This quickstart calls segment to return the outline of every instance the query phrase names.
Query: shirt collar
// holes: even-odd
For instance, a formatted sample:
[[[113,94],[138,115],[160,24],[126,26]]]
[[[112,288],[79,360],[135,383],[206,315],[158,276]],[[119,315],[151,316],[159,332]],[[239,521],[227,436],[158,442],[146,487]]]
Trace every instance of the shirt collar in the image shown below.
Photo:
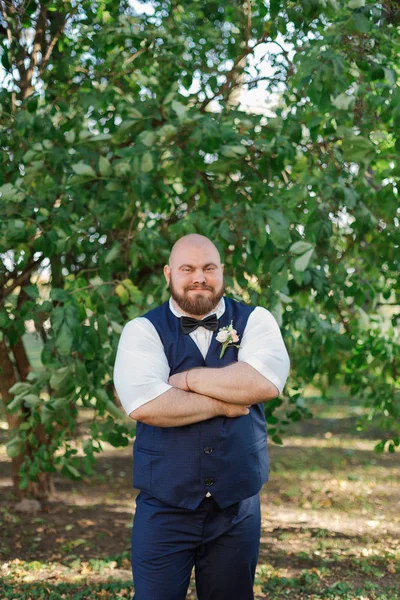
[[[223,297],[222,297],[218,304],[216,308],[205,316],[206,317],[207,316],[215,313],[218,319],[222,316],[225,311],[225,302]],[[172,301],[172,297],[170,297],[169,302],[169,307],[171,311],[176,317],[180,318],[181,316],[185,316],[185,313],[179,309],[179,307],[174,306]]]

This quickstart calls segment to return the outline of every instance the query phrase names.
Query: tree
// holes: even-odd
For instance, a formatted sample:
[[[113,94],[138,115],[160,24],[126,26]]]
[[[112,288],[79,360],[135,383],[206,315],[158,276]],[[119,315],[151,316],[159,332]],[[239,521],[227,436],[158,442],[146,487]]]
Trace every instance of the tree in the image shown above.
[[[57,470],[75,479],[89,472],[102,441],[125,446],[134,433],[115,403],[111,376],[117,343],[123,324],[168,296],[160,274],[173,241],[185,232],[198,231],[214,239],[224,255],[229,291],[236,297],[268,307],[280,322],[292,358],[293,374],[286,396],[266,404],[271,437],[277,443],[286,424],[308,413],[301,390],[311,380],[323,390],[339,379],[364,400],[371,418],[383,420],[387,434],[379,447],[394,450],[399,443],[396,351],[398,342],[398,168],[395,160],[399,150],[398,15],[393,4],[305,0],[299,3],[272,0],[269,7],[257,0],[242,2],[152,2],[152,9],[138,15],[128,2],[1,2],[2,59],[3,64],[0,197],[1,309],[1,391],[11,432],[7,450],[13,460],[15,485],[38,498],[51,494],[51,474]],[[280,94],[273,116],[247,113],[234,103],[236,89],[264,85],[264,94]],[[78,414],[83,408],[92,415],[81,459],[74,444]],[[33,369],[22,338],[29,325],[41,343],[41,364]],[[284,402],[286,418],[280,421],[273,413]],[[269,76],[262,67],[267,59],[273,71]],[[260,49],[267,57],[256,61]]]

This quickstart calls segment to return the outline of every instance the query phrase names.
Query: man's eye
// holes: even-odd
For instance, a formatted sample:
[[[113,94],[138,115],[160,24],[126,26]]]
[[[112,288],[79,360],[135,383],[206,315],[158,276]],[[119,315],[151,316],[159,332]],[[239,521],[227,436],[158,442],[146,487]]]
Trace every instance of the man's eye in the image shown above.
[[[206,271],[214,271],[215,269],[215,267],[208,267],[207,266]]]

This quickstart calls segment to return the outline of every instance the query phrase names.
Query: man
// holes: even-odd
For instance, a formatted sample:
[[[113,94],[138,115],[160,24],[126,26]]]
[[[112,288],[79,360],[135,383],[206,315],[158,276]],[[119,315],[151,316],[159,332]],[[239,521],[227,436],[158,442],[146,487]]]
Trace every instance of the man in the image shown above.
[[[289,359],[276,321],[266,309],[242,304],[224,296],[223,266],[217,249],[211,241],[203,236],[192,234],[178,240],[172,249],[169,264],[163,270],[171,295],[170,301],[125,325],[119,344],[114,375],[116,389],[126,412],[137,421],[137,435],[134,448],[134,485],[141,490],[138,497],[132,536],[132,566],[136,600],[185,600],[193,565],[195,570],[198,600],[251,600],[260,539],[260,513],[259,490],[268,477],[266,429],[262,402],[277,397],[285,384],[289,367]]]

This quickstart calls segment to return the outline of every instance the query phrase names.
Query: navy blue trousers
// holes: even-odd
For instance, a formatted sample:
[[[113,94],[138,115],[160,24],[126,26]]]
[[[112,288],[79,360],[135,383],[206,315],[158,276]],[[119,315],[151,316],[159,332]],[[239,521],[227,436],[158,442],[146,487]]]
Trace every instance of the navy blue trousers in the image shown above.
[[[132,535],[132,568],[135,592],[133,600],[185,600],[193,565],[195,569],[197,600],[254,600],[253,587],[260,542],[260,503],[259,494],[221,510],[212,498],[205,498],[195,511],[167,505],[142,491],[137,498]]]

